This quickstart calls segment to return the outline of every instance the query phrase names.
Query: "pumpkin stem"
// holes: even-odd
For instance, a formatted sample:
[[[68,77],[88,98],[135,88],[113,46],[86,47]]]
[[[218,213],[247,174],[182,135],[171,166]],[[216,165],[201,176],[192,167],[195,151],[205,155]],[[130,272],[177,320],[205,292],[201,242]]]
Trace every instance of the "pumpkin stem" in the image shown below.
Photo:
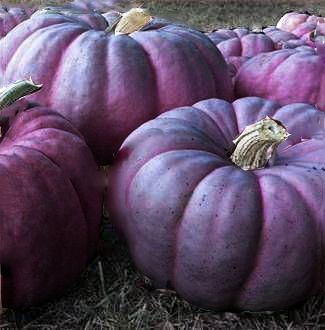
[[[265,167],[268,161],[274,154],[278,145],[290,136],[285,126],[280,121],[267,117],[266,118],[246,127],[243,131],[233,142],[235,146],[234,150],[230,157],[233,163],[245,170],[253,170]]]
[[[42,85],[38,85],[33,82],[31,78],[28,80],[23,80],[15,82],[11,84],[6,87],[0,89],[0,110],[12,104],[23,97],[34,93],[38,91],[42,88]]]
[[[152,16],[150,14],[147,9],[139,8],[133,8],[128,11],[120,15],[106,30],[106,32],[110,32],[114,29],[115,35],[124,34],[129,34],[141,30],[145,26],[152,20]]]

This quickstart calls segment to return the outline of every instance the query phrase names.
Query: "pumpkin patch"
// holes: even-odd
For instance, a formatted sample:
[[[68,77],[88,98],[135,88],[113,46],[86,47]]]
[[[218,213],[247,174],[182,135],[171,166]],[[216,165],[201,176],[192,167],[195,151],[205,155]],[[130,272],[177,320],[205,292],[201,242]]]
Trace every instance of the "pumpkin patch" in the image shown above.
[[[315,297],[325,293],[325,85],[325,23],[323,16],[296,12],[287,13],[278,21],[273,16],[273,4],[264,3],[262,8],[270,8],[268,21],[258,20],[248,25],[220,24],[236,1],[207,5],[211,13],[195,12],[206,1],[163,1],[160,9],[154,5],[155,0],[143,4],[120,0],[65,0],[57,6],[0,5],[0,326],[12,328],[53,327],[41,318],[34,320],[28,313],[64,302],[63,316],[71,315],[72,323],[56,320],[55,328],[164,329],[246,329],[293,328],[325,325],[324,314]],[[177,9],[182,2],[186,19],[159,10],[165,6]],[[301,316],[294,311],[307,300],[304,310],[309,319],[296,322]],[[2,324],[2,313],[14,315],[15,321]],[[258,321],[270,314],[271,326]],[[223,13],[210,22],[214,10]],[[153,324],[154,313],[160,314],[160,320]],[[232,323],[224,322],[223,316],[232,318]],[[250,324],[241,322],[249,314]],[[245,8],[244,2],[238,2],[238,8]],[[254,8],[248,13],[255,20]],[[197,24],[191,24],[197,13]],[[274,315],[280,315],[281,324]]]

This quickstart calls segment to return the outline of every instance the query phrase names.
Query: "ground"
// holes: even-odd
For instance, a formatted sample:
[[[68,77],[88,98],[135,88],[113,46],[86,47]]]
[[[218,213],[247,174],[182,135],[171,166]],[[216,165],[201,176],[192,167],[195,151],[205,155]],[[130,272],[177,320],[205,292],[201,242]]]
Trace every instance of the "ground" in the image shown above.
[[[130,259],[126,248],[111,228],[109,219],[105,218],[104,222],[102,239],[97,257],[65,296],[45,305],[23,311],[15,311],[7,310],[0,318],[0,329],[163,329],[167,330],[178,329],[314,329],[325,328],[325,300],[323,296],[314,297],[305,303],[287,311],[279,312],[253,313],[211,312],[193,307],[178,297],[172,292],[153,290],[136,271]],[[284,12],[291,10],[309,11],[320,14],[325,14],[325,3],[321,1],[282,1],[278,0],[242,1],[229,0],[225,1],[217,0],[213,1],[159,0],[142,0],[143,4],[151,9],[153,13],[179,21],[184,21],[202,30],[207,30],[226,26],[230,27],[239,26],[261,27],[265,25],[274,25]],[[10,2],[24,2],[15,0]],[[35,3],[43,2],[31,0]]]

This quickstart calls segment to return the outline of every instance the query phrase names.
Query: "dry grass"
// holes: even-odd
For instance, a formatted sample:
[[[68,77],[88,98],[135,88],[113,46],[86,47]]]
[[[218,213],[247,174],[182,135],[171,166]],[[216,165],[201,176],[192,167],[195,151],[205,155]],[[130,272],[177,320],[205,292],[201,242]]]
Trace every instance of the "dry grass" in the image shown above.
[[[13,311],[9,310],[0,318],[0,329],[162,329],[166,330],[181,329],[325,329],[325,297],[314,297],[304,304],[290,310],[277,313],[215,313],[195,308],[176,296],[173,292],[166,292],[153,290],[134,269],[125,247],[118,239],[110,227],[108,219],[105,219],[104,233],[98,255],[79,280],[64,297],[43,306],[22,311]],[[316,12],[325,14],[325,3],[321,1],[250,1],[218,0],[214,1],[174,0],[144,0],[140,2],[151,8],[153,13],[191,24],[196,27],[207,30],[223,26],[261,26],[274,24],[282,14],[290,9]],[[35,3],[44,3],[44,1],[31,0]]]

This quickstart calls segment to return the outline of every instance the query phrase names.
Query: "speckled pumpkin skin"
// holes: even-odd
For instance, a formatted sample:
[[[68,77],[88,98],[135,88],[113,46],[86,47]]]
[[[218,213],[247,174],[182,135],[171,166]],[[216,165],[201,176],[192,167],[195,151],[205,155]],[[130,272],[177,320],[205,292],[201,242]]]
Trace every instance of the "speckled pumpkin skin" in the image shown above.
[[[325,169],[325,145],[324,132],[325,114],[306,104],[294,104],[283,107],[273,102],[253,97],[236,100],[233,104],[222,100],[212,99],[200,102],[191,107],[183,107],[170,111],[143,125],[132,133],[124,142],[110,171],[110,187],[107,201],[113,222],[125,238],[134,261],[139,270],[151,279],[157,288],[173,288],[180,295],[195,305],[216,310],[277,310],[289,307],[324,288],[325,268],[325,205],[324,201]],[[273,165],[261,170],[245,171],[233,165],[226,154],[232,147],[232,142],[245,127],[268,116],[283,121],[292,135],[280,146]]]
[[[284,49],[269,53],[260,54],[245,62],[241,67],[235,79],[235,92],[237,97],[254,96],[262,97],[276,101],[283,105],[292,103],[301,102],[307,103],[315,105],[319,109],[325,111],[325,86],[324,82],[325,72],[324,49],[316,49],[309,47],[300,47],[296,49]]]
[[[60,295],[76,280],[94,253],[98,243],[102,210],[104,180],[89,148],[82,137],[68,121],[54,111],[39,106],[28,109],[27,104],[23,102],[5,110],[0,114],[3,137],[0,143],[0,180],[1,188],[0,211],[0,226],[1,238],[0,242],[1,288],[2,308],[26,308]]]
[[[164,26],[151,24],[149,29],[131,34],[115,36],[111,33],[92,29],[86,22],[61,14],[39,14],[24,22],[0,42],[0,69],[3,73],[4,84],[31,76],[35,82],[44,84],[42,91],[27,98],[55,108],[73,123],[81,131],[99,163],[106,164],[112,160],[113,154],[117,151],[125,137],[138,126],[161,113],[178,106],[187,105],[209,97],[217,97],[229,100],[233,100],[233,87],[227,66],[221,54],[205,35],[189,28],[169,24]]]

